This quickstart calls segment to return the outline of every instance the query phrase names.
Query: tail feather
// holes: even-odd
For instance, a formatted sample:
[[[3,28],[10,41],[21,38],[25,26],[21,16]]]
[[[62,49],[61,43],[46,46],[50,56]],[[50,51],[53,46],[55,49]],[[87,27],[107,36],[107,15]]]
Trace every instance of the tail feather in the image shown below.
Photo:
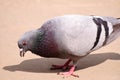
[[[120,35],[120,18],[116,18],[115,22],[113,26],[113,31],[109,37],[107,43],[107,44],[113,41],[119,37]]]
[[[117,18],[118,22],[119,25],[120,23],[120,18]]]
[[[103,17],[104,20],[105,18],[105,20],[110,22],[110,24],[111,22],[113,26],[119,24],[120,24],[120,18],[107,17]]]

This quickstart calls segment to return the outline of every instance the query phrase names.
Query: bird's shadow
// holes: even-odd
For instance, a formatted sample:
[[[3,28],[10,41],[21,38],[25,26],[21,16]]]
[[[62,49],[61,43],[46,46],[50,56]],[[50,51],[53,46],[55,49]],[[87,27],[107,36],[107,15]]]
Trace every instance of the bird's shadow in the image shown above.
[[[15,65],[11,65],[3,67],[4,70],[7,70],[12,72],[17,71],[31,72],[36,73],[50,73],[59,72],[56,70],[50,70],[51,65],[54,64],[63,64],[65,61],[66,60],[56,59],[40,58],[35,59],[25,60],[19,64]],[[95,54],[91,54],[78,61],[77,70],[79,70],[95,66],[104,62],[105,62],[105,61],[110,59],[111,60],[120,60],[120,54],[116,53],[109,52],[111,53],[103,53]]]

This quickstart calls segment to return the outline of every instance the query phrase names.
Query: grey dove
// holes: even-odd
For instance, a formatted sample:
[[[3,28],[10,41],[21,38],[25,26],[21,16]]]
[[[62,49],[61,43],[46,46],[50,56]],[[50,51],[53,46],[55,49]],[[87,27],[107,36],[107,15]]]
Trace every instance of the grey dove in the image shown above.
[[[52,65],[52,68],[50,69],[65,69],[69,68],[69,71],[65,72],[61,72],[58,74],[63,75],[71,75],[77,77],[79,77],[73,73],[76,67],[78,60],[87,55],[93,51],[98,49],[110,43],[120,36],[120,18],[107,17],[101,16],[93,16],[75,15],[65,15],[63,16],[59,16],[51,19],[47,21],[39,28],[35,30],[29,31],[25,33],[24,34],[18,41],[18,45],[20,50],[20,56],[23,57],[26,52],[29,51],[40,56],[48,58],[55,58],[68,59],[68,61],[63,65]],[[73,64],[70,66],[69,64],[72,60]]]

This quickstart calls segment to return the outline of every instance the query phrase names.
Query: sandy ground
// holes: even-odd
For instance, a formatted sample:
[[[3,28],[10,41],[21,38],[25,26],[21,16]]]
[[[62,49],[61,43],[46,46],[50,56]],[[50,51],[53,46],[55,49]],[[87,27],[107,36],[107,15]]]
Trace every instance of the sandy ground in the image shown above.
[[[19,55],[19,51],[17,45],[17,41],[23,33],[29,30],[35,29],[40,27],[44,21],[45,22],[48,19],[56,16],[68,14],[72,14],[93,15],[98,15],[105,16],[120,17],[120,0],[0,0],[0,80],[52,80],[120,80],[120,38],[115,41],[109,45],[92,53],[86,57],[80,60],[76,72],[75,70],[75,74],[79,74],[80,78],[75,78],[71,76],[66,78],[63,78],[63,76],[57,75],[57,72],[60,72],[60,70],[53,71],[49,70],[50,66],[53,64],[61,64],[65,62],[65,60],[57,59],[52,59],[42,58],[33,54],[30,53],[32,52],[27,52],[25,57],[21,58]]]

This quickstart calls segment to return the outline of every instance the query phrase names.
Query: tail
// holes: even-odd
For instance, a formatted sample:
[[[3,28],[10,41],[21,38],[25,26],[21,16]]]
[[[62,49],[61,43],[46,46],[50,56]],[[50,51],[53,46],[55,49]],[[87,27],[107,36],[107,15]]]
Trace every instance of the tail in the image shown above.
[[[116,18],[119,19],[120,19],[120,18]]]
[[[103,17],[104,20],[105,18],[105,20],[110,22],[110,24],[111,22],[113,26],[119,24],[120,24],[120,18],[107,17]]]
[[[118,22],[119,25],[120,23],[120,18],[117,18]]]
[[[113,24],[113,31],[109,37],[107,43],[108,44],[116,39],[120,36],[120,18],[114,18],[114,21],[113,19],[111,23]]]

